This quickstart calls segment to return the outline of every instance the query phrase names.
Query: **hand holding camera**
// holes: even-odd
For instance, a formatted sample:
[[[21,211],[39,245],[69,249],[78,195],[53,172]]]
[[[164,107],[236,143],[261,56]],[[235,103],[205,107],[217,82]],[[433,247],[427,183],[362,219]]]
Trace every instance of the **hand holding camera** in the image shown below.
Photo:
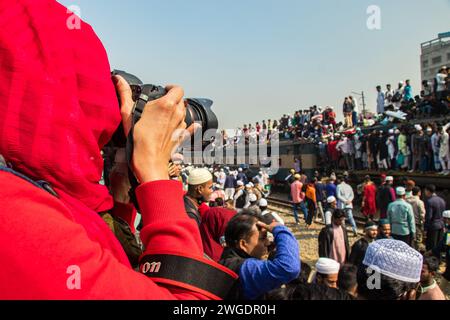
[[[158,99],[148,102],[143,111],[140,121],[136,123],[134,130],[133,139],[134,149],[132,161],[133,170],[140,183],[144,183],[159,180],[169,180],[167,166],[169,162],[171,154],[176,147],[181,143],[181,139],[173,139],[172,134],[178,129],[186,130],[186,124],[184,120],[186,115],[186,110],[185,103],[183,99],[184,92],[182,88],[177,86],[168,86],[166,95]],[[132,123],[132,115],[134,103],[132,97],[132,91],[130,86],[124,78],[117,74],[114,79],[121,104],[121,112],[125,136],[128,136]],[[191,132],[196,128],[192,124],[189,129]]]

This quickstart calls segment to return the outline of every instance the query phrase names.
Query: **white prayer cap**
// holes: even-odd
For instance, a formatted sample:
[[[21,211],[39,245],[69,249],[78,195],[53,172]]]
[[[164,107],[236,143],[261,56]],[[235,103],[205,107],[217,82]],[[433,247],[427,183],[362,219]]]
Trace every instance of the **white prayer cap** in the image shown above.
[[[210,172],[205,168],[199,168],[191,171],[188,178],[188,184],[191,185],[200,185],[212,180],[213,178]]]
[[[315,266],[318,273],[326,275],[337,274],[339,273],[340,268],[340,264],[336,261],[332,259],[326,258],[320,258],[317,262]]]
[[[179,153],[176,153],[172,155],[171,159],[173,163],[178,164],[182,164],[184,160],[184,159],[183,155]]]
[[[443,212],[443,218],[449,218],[450,220],[450,210],[447,210]]]
[[[331,196],[327,198],[327,203],[331,204],[332,203],[336,201],[336,198],[333,196]]]
[[[244,183],[240,180],[238,181],[237,182],[237,186],[244,186]]]
[[[254,187],[254,184],[251,182],[247,183],[252,187]]]
[[[249,196],[249,201],[252,202],[256,202],[257,200],[257,196],[254,194],[252,192]]]
[[[403,187],[397,187],[396,190],[396,194],[400,196],[402,196],[406,194],[406,189]]]
[[[363,264],[369,267],[373,270],[387,276],[398,280],[412,283],[416,283],[420,281],[423,259],[421,254],[402,241],[390,239],[382,239],[371,243],[366,252]]]
[[[426,131],[428,132],[432,132],[432,128],[431,127],[427,127]]]
[[[242,168],[238,168],[238,171],[241,172],[244,170]]]
[[[214,171],[213,168],[209,168],[208,170],[209,172],[213,172]]]
[[[394,134],[394,130],[393,129],[389,129],[389,134]]]
[[[244,186],[247,188],[252,188],[252,185],[249,183]]]
[[[385,179],[385,181],[392,181],[390,182],[394,181],[394,178],[391,176],[387,176]]]
[[[417,131],[421,131],[422,129],[421,125],[417,124],[414,126]]]
[[[262,198],[261,200],[260,198],[259,205],[261,207],[267,207],[268,205],[268,203],[266,199]]]

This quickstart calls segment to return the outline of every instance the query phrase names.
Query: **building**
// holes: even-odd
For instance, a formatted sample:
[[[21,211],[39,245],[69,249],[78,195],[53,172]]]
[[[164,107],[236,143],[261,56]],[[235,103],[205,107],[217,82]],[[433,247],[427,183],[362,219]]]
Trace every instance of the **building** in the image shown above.
[[[432,40],[421,44],[421,74],[422,80],[432,81],[436,75],[439,69],[443,66],[450,66],[450,32],[438,34],[438,38]]]

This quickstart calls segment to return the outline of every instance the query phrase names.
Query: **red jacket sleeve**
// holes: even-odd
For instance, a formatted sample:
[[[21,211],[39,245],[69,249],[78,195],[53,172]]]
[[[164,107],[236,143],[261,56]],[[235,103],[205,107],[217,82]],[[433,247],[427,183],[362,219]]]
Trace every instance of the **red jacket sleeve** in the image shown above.
[[[0,207],[2,208],[0,216],[0,262],[0,299],[162,299],[207,299],[202,295],[188,290],[168,286],[158,285],[142,274],[121,263],[111,251],[103,246],[95,239],[96,235],[88,234],[85,228],[79,223],[75,212],[70,211],[61,201],[25,181],[5,173],[0,173]],[[142,214],[147,224],[142,232],[144,243],[147,248],[167,248],[188,251],[200,255],[202,250],[198,228],[184,213],[182,206],[182,187],[178,182],[163,181],[146,184],[137,189],[138,196],[142,201]]]

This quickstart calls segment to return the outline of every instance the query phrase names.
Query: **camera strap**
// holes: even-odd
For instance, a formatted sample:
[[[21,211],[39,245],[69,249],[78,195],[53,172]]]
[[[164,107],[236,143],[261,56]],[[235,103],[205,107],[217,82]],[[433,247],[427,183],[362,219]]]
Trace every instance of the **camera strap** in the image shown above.
[[[128,165],[128,174],[131,187],[129,194],[132,202],[137,210],[139,210],[139,207],[135,192],[136,188],[140,185],[136,178],[132,169],[132,160],[134,149],[134,129],[135,125],[139,122],[144,111],[146,104],[151,101],[158,99],[164,96],[166,92],[164,88],[151,85],[144,85],[140,94],[136,100],[132,112],[132,120],[131,127],[126,143],[126,158]]]
[[[140,271],[152,280],[157,283],[175,286],[197,292],[215,300],[225,299],[239,277],[233,271],[211,260],[204,258],[194,257],[187,254],[172,254],[162,253],[160,254],[150,254],[143,257],[140,262]]]

